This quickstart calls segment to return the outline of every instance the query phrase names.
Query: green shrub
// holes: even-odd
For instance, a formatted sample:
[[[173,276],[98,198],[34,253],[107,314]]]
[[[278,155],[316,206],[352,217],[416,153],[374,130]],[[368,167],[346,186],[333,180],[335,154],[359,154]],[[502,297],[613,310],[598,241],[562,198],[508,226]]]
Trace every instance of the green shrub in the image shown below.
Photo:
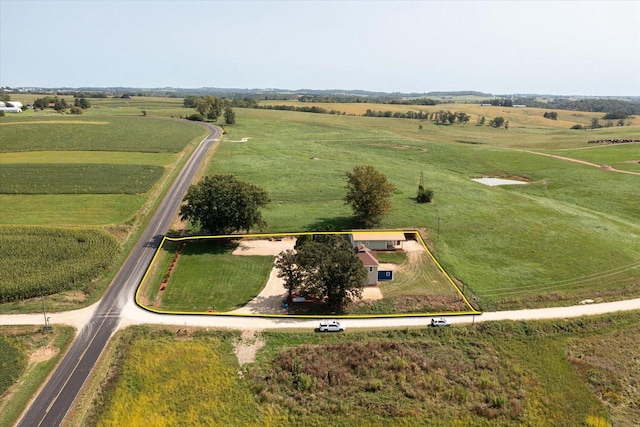
[[[196,113],[186,117],[188,119],[186,120],[197,121],[204,121],[204,117],[203,115],[199,113]]]
[[[433,195],[433,190],[429,189],[425,189],[424,187],[420,186],[418,190],[417,196],[416,199],[418,203],[429,203],[432,201]]]

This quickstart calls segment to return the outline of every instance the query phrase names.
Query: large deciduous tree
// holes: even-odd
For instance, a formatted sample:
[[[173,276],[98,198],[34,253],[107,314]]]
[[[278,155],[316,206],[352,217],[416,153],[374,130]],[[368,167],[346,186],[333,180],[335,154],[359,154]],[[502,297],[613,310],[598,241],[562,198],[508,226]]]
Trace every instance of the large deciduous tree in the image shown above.
[[[290,251],[283,252],[277,257],[276,264],[279,270],[278,276],[284,278],[286,288],[291,292],[295,290],[314,295],[332,311],[341,311],[352,300],[361,298],[367,274],[362,263],[347,240],[337,235],[317,235],[312,239],[308,239],[296,247],[296,252]]]
[[[179,212],[182,220],[188,220],[199,225],[202,230],[215,234],[229,234],[243,230],[249,230],[255,226],[261,227],[265,225],[260,209],[268,204],[270,200],[267,192],[263,189],[252,184],[237,180],[233,175],[215,174],[204,178],[201,182],[191,186],[188,190]]]
[[[224,113],[225,123],[230,125],[231,124],[235,124],[235,113],[232,108],[231,106],[227,105],[224,110]]]
[[[357,166],[351,171],[346,172],[347,181],[345,203],[351,206],[353,210],[355,220],[362,226],[368,228],[378,225],[389,212],[392,207],[391,197],[396,187],[394,184],[388,181],[386,176],[371,166],[367,165]]]

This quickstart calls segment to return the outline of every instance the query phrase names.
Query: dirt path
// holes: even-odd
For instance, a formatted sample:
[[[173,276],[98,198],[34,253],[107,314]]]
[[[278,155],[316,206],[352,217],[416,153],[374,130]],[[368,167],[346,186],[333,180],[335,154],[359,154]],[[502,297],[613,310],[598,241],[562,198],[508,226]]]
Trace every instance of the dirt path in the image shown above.
[[[234,351],[238,359],[239,365],[242,366],[247,363],[250,363],[254,361],[258,350],[265,345],[264,341],[259,330],[250,329],[242,330],[241,338],[234,343]]]
[[[636,175],[640,176],[640,172],[627,171],[623,170],[616,169],[610,166],[597,164],[582,160],[567,157],[545,153],[537,152],[528,150],[514,149],[509,149],[513,151],[518,151],[542,156],[554,158],[561,160],[568,161],[585,165],[598,168],[599,169],[613,172],[629,174]]]
[[[297,239],[293,237],[286,237],[281,239],[242,239],[237,248],[233,251],[232,255],[244,255],[249,256],[253,255],[268,256],[276,256],[281,252],[287,250],[293,250]]]

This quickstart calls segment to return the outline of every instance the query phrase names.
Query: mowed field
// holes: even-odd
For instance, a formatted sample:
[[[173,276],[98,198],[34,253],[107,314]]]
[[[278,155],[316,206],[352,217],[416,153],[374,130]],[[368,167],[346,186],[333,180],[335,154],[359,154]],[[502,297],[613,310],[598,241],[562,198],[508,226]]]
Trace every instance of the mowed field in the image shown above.
[[[443,267],[476,296],[483,310],[574,303],[585,298],[614,299],[640,295],[640,175],[613,172],[597,165],[635,172],[640,158],[640,144],[594,146],[589,139],[640,138],[640,128],[633,126],[585,131],[568,130],[569,125],[542,118],[543,110],[510,108],[510,130],[469,125],[438,126],[428,121],[315,114],[283,111],[237,109],[237,124],[227,128],[228,132],[209,168],[210,173],[230,173],[267,189],[273,201],[264,212],[269,232],[312,230],[344,230],[353,227],[350,210],[343,202],[346,171],[360,164],[371,164],[386,175],[398,187],[393,197],[393,210],[380,226],[387,228],[425,228],[430,244]],[[470,180],[479,177],[515,178],[528,181],[528,185],[489,187]],[[434,203],[418,205],[414,199],[422,173],[426,187],[435,190]],[[586,155],[595,166],[570,161],[575,152],[577,160]],[[447,109],[463,111],[473,106],[445,105]],[[561,112],[568,116],[586,113]]]
[[[232,254],[238,243],[210,241],[187,242],[182,249],[181,256],[172,273],[158,309],[177,312],[204,312],[208,311],[225,312],[241,307],[257,295],[267,282],[274,260],[274,256],[238,256]]]
[[[61,115],[45,110],[5,116],[0,121],[0,225],[2,229],[0,288],[0,311],[37,309],[37,302],[22,301],[34,296],[57,294],[49,302],[53,309],[67,308],[95,300],[107,284],[105,280],[153,204],[185,155],[205,134],[205,130],[195,125],[142,117],[125,117],[97,114],[95,110],[82,116]]]
[[[340,426],[545,425],[601,426],[613,425],[635,425],[639,419],[634,389],[640,374],[631,357],[633,344],[640,336],[638,312],[596,318],[535,322],[495,322],[466,327],[411,329],[396,331],[352,331],[329,335],[298,331],[264,332],[252,338],[241,338],[231,332],[137,327],[120,332],[102,363],[112,367],[87,416],[74,415],[81,425],[131,425],[213,424],[257,426],[270,425]],[[233,346],[251,346],[256,340],[264,344],[253,363],[239,365]],[[620,352],[610,352],[611,345],[620,348]]]

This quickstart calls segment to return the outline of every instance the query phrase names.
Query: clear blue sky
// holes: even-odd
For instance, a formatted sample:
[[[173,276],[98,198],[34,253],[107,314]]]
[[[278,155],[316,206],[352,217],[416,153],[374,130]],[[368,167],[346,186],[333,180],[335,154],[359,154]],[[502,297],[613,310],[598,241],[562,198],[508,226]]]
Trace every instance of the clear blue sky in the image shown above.
[[[524,93],[640,96],[640,1],[543,1],[455,2],[451,1],[373,2],[177,1],[26,1],[0,0],[0,86],[80,87],[84,86],[165,87],[305,88],[411,92],[474,90],[500,94]]]

